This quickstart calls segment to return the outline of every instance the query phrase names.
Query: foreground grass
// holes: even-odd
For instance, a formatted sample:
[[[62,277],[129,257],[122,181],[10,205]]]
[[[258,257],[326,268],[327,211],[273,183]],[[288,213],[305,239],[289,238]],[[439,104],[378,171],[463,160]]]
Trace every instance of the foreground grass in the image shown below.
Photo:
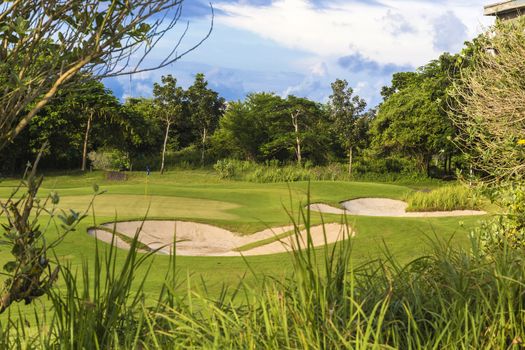
[[[257,277],[258,288],[242,283],[236,284],[232,293],[209,294],[204,283],[198,289],[193,288],[194,279],[181,280],[178,272],[179,259],[170,259],[161,288],[148,296],[144,289],[150,274],[137,275],[138,270],[152,271],[158,267],[150,255],[138,255],[136,246],[120,261],[112,247],[104,253],[95,247],[93,259],[83,264],[79,274],[70,267],[62,270],[65,287],[53,291],[50,296],[53,307],[30,326],[24,318],[0,324],[0,347],[12,349],[105,349],[109,348],[142,349],[187,348],[225,349],[279,349],[283,348],[334,349],[454,349],[461,348],[484,349],[520,349],[525,328],[525,287],[524,252],[504,249],[486,255],[473,240],[469,250],[458,248],[435,236],[425,249],[426,255],[401,264],[390,252],[380,258],[357,264],[353,261],[354,243],[352,238],[335,245],[322,247],[315,250],[310,245],[289,255],[291,269],[279,279],[265,272]],[[307,213],[304,217],[306,228],[311,227]],[[249,262],[245,262],[252,271],[255,267]],[[183,293],[173,292],[183,288]]]

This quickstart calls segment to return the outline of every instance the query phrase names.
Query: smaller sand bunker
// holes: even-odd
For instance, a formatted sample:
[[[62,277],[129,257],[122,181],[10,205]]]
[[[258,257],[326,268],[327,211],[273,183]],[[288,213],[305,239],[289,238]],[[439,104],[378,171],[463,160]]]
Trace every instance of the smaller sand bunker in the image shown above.
[[[342,209],[333,207],[326,204],[319,203],[310,205],[311,210],[329,214],[343,214],[361,216],[401,217],[445,217],[462,216],[485,215],[485,211],[467,210],[444,211],[428,212],[407,212],[406,209],[408,205],[405,201],[381,198],[363,198],[341,202]]]
[[[236,249],[247,245],[274,238],[279,235],[294,231],[294,226],[286,226],[264,230],[251,235],[242,236],[231,231],[207,224],[179,221],[133,221],[129,222],[110,223],[102,225],[102,229],[91,229],[87,232],[98,239],[108,243],[114,242],[115,246],[124,249],[129,249],[129,239],[134,237],[136,232],[140,230],[138,238],[140,242],[142,250],[153,249],[158,249],[159,253],[172,254],[174,235],[176,235],[176,255],[185,256],[244,256],[273,254],[286,252],[297,248],[297,239],[299,239],[299,247],[305,247],[307,238],[306,230],[302,230],[298,235],[294,234],[241,252]],[[325,244],[325,234],[327,243],[334,243],[354,235],[345,225],[332,223],[310,228],[313,246],[320,246]],[[112,232],[114,228],[117,233],[114,238]]]

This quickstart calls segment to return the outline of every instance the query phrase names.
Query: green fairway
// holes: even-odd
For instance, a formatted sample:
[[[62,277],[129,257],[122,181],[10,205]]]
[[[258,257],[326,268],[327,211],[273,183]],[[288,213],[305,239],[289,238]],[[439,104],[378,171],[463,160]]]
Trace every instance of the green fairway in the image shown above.
[[[291,224],[290,214],[295,220],[299,220],[299,210],[307,202],[308,182],[263,184],[219,180],[214,173],[204,170],[170,172],[162,176],[155,174],[149,177],[146,189],[146,175],[141,173],[131,173],[126,182],[109,182],[98,172],[83,175],[49,176],[44,181],[41,194],[56,190],[60,196],[60,208],[85,209],[91,197],[93,183],[97,183],[107,192],[95,199],[95,223],[91,217],[84,220],[77,231],[70,234],[57,250],[57,255],[64,261],[79,266],[82,260],[93,257],[96,241],[85,232],[91,226],[116,220],[141,219],[148,213],[148,219],[177,219],[202,222],[230,229],[241,234],[249,234],[266,228]],[[397,218],[375,217],[347,217],[348,222],[357,233],[352,243],[355,263],[381,256],[387,249],[398,258],[405,261],[424,254],[426,240],[435,236],[447,239],[451,238],[455,244],[464,245],[468,242],[468,233],[479,221],[481,217],[443,218]],[[253,281],[254,277],[246,265],[248,261],[253,272],[269,275],[282,276],[289,270],[290,262],[287,254],[241,258],[235,257],[177,257],[177,263],[182,277],[189,275],[205,281],[211,292],[218,291],[223,284],[233,286],[247,273],[246,281]],[[400,199],[412,190],[408,187],[388,184],[353,182],[311,182],[310,187],[311,202],[322,202],[337,206],[340,201],[363,197],[380,197]],[[160,287],[168,267],[169,256],[154,256],[154,269],[149,273],[147,289],[153,291]],[[323,215],[311,212],[312,223],[338,222],[343,219],[337,215]],[[17,180],[5,180],[0,185],[0,198],[6,198]],[[7,262],[8,254],[3,253],[0,258],[0,262]],[[50,238],[55,234],[51,229],[47,234]],[[106,243],[99,243],[100,247],[107,247]]]

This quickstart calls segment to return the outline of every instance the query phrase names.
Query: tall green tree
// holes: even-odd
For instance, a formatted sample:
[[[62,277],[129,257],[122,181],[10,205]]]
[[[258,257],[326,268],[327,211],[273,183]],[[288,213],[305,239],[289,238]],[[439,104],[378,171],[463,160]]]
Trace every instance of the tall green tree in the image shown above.
[[[323,140],[323,135],[322,128],[319,127],[322,122],[322,112],[320,106],[316,103],[310,100],[291,95],[287,97],[285,102],[287,110],[291,120],[291,124],[293,128],[293,134],[292,139],[295,141],[294,148],[297,164],[302,166],[304,147],[305,141],[307,145],[313,142],[316,143],[315,148],[317,152],[322,152],[322,146],[323,142],[314,142]]]
[[[389,97],[410,85],[413,81],[413,80],[417,78],[418,74],[417,72],[397,72],[399,73],[394,73],[392,78],[391,85],[382,87],[381,91],[381,95],[386,101]]]
[[[224,112],[225,106],[225,100],[219,94],[208,87],[208,83],[205,79],[204,74],[198,73],[195,77],[194,83],[187,90],[187,97],[189,109],[194,128],[198,131],[201,147],[201,164],[205,163],[205,153],[209,137],[219,125],[219,121]]]
[[[119,101],[98,81],[94,79],[80,79],[71,89],[59,91],[52,101],[43,108],[39,112],[19,137],[24,139],[28,153],[18,156],[23,158],[19,163],[25,164],[27,160],[35,157],[42,144],[47,142],[48,146],[45,152],[46,157],[41,160],[41,167],[52,167],[56,169],[70,169],[74,167],[86,166],[86,155],[90,147],[98,147],[113,143],[113,140],[122,139],[123,130],[120,124],[122,122]],[[5,150],[12,155],[16,147],[21,147],[17,140],[13,145],[9,145]]]
[[[122,132],[121,147],[129,153],[132,168],[135,160],[139,157],[145,157],[150,158],[158,153],[159,148],[162,147],[162,140],[164,136],[163,127],[159,121],[156,107],[153,99],[141,98],[127,98],[122,108],[121,126]],[[151,166],[151,159],[149,162]]]
[[[332,95],[330,95],[329,107],[333,130],[339,142],[343,148],[347,150],[348,160],[348,173],[352,174],[353,153],[355,148],[359,141],[360,129],[360,120],[363,116],[366,106],[366,102],[354,93],[353,89],[349,86],[346,80],[337,79],[332,85]]]
[[[371,125],[372,143],[374,149],[379,151],[378,155],[398,155],[414,159],[418,168],[429,175],[431,162],[434,157],[442,157],[444,170],[450,170],[451,156],[457,152],[451,140],[455,134],[456,130],[448,115],[448,99],[447,92],[458,73],[456,64],[458,57],[443,53],[439,58],[420,68],[417,72],[409,73],[398,73],[394,75],[392,87],[383,89],[385,99],[379,107],[378,112]]]
[[[274,159],[285,162],[294,161],[301,164],[306,158],[318,162],[323,162],[326,157],[329,134],[327,131],[329,123],[320,105],[307,99],[290,96],[285,99],[271,93],[255,93],[247,96],[245,102],[234,102],[229,104],[223,117],[220,122],[220,127],[213,139],[214,146],[221,150],[221,154],[227,156],[235,155],[248,160],[264,161]]]
[[[185,93],[183,89],[177,85],[177,80],[171,74],[166,76],[162,76],[161,80],[162,84],[155,83],[153,91],[156,113],[159,119],[164,125],[164,140],[162,149],[160,173],[163,174],[165,167],[165,156],[171,127],[182,115],[184,108],[184,102]]]
[[[64,100],[62,104],[62,109],[69,109],[69,113],[80,115],[85,125],[82,149],[81,170],[85,172],[87,163],[87,156],[89,144],[93,123],[97,121],[96,119],[112,119],[116,122],[120,115],[119,111],[120,105],[118,100],[109,89],[106,89],[104,85],[99,81],[95,79],[82,80],[82,82],[64,94]]]
[[[237,154],[242,158],[254,161],[266,159],[262,151],[262,145],[268,142],[270,137],[268,127],[268,106],[273,105],[277,98],[272,94],[264,93],[249,94],[244,101],[230,102],[220,123],[219,131],[214,136],[214,142],[226,147],[222,153],[228,153]]]

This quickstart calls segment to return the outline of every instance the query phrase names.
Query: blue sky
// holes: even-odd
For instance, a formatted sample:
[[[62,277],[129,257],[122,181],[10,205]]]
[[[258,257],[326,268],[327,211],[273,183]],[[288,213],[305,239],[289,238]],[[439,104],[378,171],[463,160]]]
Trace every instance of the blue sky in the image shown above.
[[[183,87],[190,85],[196,73],[203,72],[212,87],[228,100],[242,99],[250,92],[268,91],[284,96],[291,94],[325,102],[330,94],[330,83],[337,78],[346,79],[359,95],[366,99],[371,107],[380,101],[379,92],[382,86],[387,85],[395,72],[413,70],[446,51],[455,53],[461,49],[463,42],[474,37],[494,20],[482,16],[484,1],[468,0],[278,0],[212,0],[215,11],[214,26],[211,36],[203,45],[170,66],[155,72],[110,80],[105,83],[121,98],[128,96],[151,96],[153,82],[159,81],[161,75],[173,74]],[[200,40],[209,30],[211,20],[209,2],[204,0],[185,0],[183,6],[183,20],[178,29],[163,39],[150,59],[151,63],[163,56],[178,39],[186,21],[190,22],[190,29],[182,45],[189,47]]]

